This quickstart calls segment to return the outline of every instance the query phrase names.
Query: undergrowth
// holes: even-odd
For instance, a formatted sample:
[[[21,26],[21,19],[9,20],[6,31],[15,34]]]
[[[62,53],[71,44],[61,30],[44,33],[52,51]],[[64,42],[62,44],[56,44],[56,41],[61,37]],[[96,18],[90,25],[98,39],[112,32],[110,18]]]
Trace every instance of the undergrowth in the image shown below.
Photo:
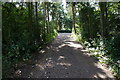
[[[112,74],[119,79],[120,79],[120,53],[119,55],[120,51],[120,46],[119,39],[117,37],[113,37],[108,39],[104,39],[104,40],[101,38],[95,38],[89,42],[90,41],[83,40],[80,35],[78,35],[72,34],[73,37],[76,38],[76,42],[77,41],[83,45],[83,47],[89,51],[91,55],[92,55],[102,64],[106,64],[109,70],[110,70],[114,73]]]
[[[3,71],[2,75],[3,73],[2,77],[4,78],[8,78],[11,73],[9,72],[11,68],[12,69],[13,68],[14,69],[16,68],[16,64],[22,61],[23,61],[23,62],[31,59],[32,57],[32,55],[30,54],[34,53],[42,48],[42,46],[44,46],[47,44],[36,43],[38,42],[34,41],[30,44],[29,45],[28,41],[22,40],[23,41],[10,42],[12,43],[8,45],[10,46],[3,44],[3,48],[2,46],[4,52],[2,56],[2,60],[3,58],[2,63],[2,73]],[[55,29],[54,32],[54,33],[47,34],[46,37],[47,42],[45,43],[49,43],[56,37],[57,33]]]

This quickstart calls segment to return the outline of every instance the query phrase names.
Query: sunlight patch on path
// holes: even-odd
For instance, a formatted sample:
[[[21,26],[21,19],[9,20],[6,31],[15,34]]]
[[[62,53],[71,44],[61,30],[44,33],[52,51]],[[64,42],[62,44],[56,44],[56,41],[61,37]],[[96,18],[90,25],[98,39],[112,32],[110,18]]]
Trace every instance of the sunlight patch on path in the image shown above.
[[[66,66],[71,66],[73,64],[67,63],[57,63],[57,65]]]
[[[65,42],[68,43],[68,46],[76,48],[83,48],[81,44],[70,42]]]
[[[98,61],[93,58],[89,56],[90,54],[88,51],[83,49],[82,45],[78,43],[72,38],[70,33],[60,33],[51,44],[47,49],[39,51],[39,53],[44,53],[44,55],[41,60],[39,56],[36,60],[38,61],[34,63],[36,64],[31,65],[30,64],[25,71],[25,69],[21,70],[25,72],[22,74],[22,77],[24,75],[25,78],[27,74],[27,77],[32,78],[114,78],[109,70],[108,71],[105,67],[98,63]],[[30,69],[27,69],[29,68],[30,66]],[[35,67],[31,67],[32,66],[33,66]],[[29,72],[29,77],[28,75]],[[32,71],[29,71],[30,70]]]
[[[65,57],[63,56],[59,56],[58,60],[65,59]]]

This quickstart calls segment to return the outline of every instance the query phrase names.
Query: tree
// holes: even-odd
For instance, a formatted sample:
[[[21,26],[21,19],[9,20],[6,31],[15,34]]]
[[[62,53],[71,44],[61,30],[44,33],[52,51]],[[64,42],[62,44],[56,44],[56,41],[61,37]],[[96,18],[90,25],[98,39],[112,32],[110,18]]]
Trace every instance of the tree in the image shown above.
[[[103,38],[107,37],[107,9],[106,4],[107,6],[106,2],[99,2],[100,10],[100,17],[101,29],[101,34]]]
[[[73,27],[76,34],[75,22],[75,2],[72,2],[72,7],[73,19]]]
[[[31,33],[32,25],[32,3],[30,2],[27,3],[28,7],[28,28]]]
[[[39,42],[40,38],[40,33],[38,21],[38,4],[39,3],[35,2],[35,14],[36,18],[35,16],[36,28],[36,34],[37,42]]]

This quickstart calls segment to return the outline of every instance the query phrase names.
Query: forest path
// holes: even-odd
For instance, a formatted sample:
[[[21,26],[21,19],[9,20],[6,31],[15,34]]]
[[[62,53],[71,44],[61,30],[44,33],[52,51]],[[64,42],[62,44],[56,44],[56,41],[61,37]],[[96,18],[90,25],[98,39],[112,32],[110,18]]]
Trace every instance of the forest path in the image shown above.
[[[72,35],[69,33],[59,33],[59,34],[51,44],[52,45],[48,46],[45,50],[41,50],[34,59],[29,62],[30,63],[25,64],[15,72],[14,77],[25,78],[114,78],[111,72],[104,66],[103,66],[99,63],[92,57],[90,57],[89,53],[85,50],[84,50],[80,44],[75,41],[70,35]],[[41,57],[39,53],[41,53],[45,55]]]

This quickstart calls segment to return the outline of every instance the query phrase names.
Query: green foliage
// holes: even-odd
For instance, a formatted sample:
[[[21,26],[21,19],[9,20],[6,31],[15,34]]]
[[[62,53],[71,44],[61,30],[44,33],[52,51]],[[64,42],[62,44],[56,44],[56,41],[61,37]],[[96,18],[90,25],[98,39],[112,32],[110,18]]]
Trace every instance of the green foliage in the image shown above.
[[[102,30],[100,21],[101,19],[100,10],[93,7],[92,7],[93,5],[88,4],[90,3],[78,3],[78,6],[82,6],[80,7],[79,8],[79,19],[78,23],[80,27],[79,28],[78,34],[76,34],[77,40],[78,41],[88,50],[90,51],[92,55],[96,57],[99,61],[101,63],[109,65],[114,74],[117,78],[120,78],[120,56],[120,40],[119,42],[120,36],[120,27],[117,27],[120,25],[119,20],[120,20],[119,13],[119,3],[107,3],[107,6],[110,6],[107,9],[107,18],[106,23],[107,25],[105,29],[108,31],[107,35],[109,36],[103,37],[103,35],[101,33]]]
[[[3,35],[2,45],[3,56],[2,54],[3,68],[3,77],[7,77],[7,73],[8,71],[11,67],[15,67],[15,64],[20,61],[25,61],[31,58],[31,53],[38,50],[39,49],[44,45],[47,43],[51,42],[55,37],[57,35],[57,31],[60,30],[69,30],[73,32],[72,30],[73,30],[71,26],[73,25],[72,16],[72,11],[70,11],[70,6],[72,5],[67,5],[68,9],[68,15],[66,12],[65,13],[62,5],[58,3],[40,3],[36,5],[30,2],[26,3],[22,2],[18,3],[10,3],[6,2],[2,4],[2,24],[3,26],[2,31],[3,31],[2,35]],[[100,13],[102,13],[101,8],[102,10],[102,8],[98,6],[98,3],[88,3],[81,2],[79,3],[75,3],[74,9],[75,7],[76,13],[80,13],[78,15],[76,14],[74,15],[75,19],[74,22],[75,20],[74,26],[75,24],[76,35],[72,35],[78,39],[76,40],[81,42],[100,62],[100,63],[104,63],[110,65],[113,71],[118,78],[120,78],[120,49],[120,41],[119,43],[120,35],[120,22],[119,24],[120,18],[119,13],[119,8],[120,4],[118,3],[107,3],[105,9],[107,8],[106,13],[107,11],[106,18],[106,24],[105,28],[101,27],[102,23],[99,21],[106,17],[105,16],[101,17]],[[107,36],[103,37],[102,32],[103,30],[103,33],[105,29]],[[97,4],[98,9],[94,8],[96,4]],[[52,16],[51,20],[50,21],[49,16]],[[39,14],[37,16],[36,12],[37,13]]]
[[[3,36],[2,49],[3,53],[2,57],[3,65],[3,78],[7,78],[9,74],[9,69],[14,68],[17,63],[21,61],[26,61],[32,58],[31,53],[33,53],[39,49],[41,49],[41,47],[47,43],[52,41],[52,39],[56,37],[57,33],[55,29],[56,27],[55,21],[52,20],[48,22],[50,23],[49,27],[50,31],[48,34],[46,31],[47,29],[44,22],[45,18],[43,13],[42,13],[44,5],[40,5],[40,7],[37,13],[40,14],[36,17],[36,16],[33,11],[34,11],[35,4],[34,6],[33,4],[28,2],[28,3],[21,2],[19,3],[9,3],[7,2],[2,4],[2,11],[3,15],[2,17],[3,23],[2,21],[3,29]],[[38,20],[38,23],[37,25],[37,21]],[[38,19],[36,21],[36,18]],[[38,29],[38,33],[37,31]]]
[[[80,30],[82,39],[86,39],[87,40],[91,39],[97,36],[98,28],[96,25],[97,25],[96,20],[97,22],[96,14],[94,14],[95,12],[94,8],[91,7],[89,3],[84,3],[87,5],[82,5],[81,3],[81,6],[83,6],[79,11],[80,15],[79,13],[79,17],[80,21],[79,19],[80,23],[79,22],[80,26]],[[84,16],[85,15],[87,16]]]
[[[64,26],[65,30],[70,30],[71,32],[72,28],[72,25],[71,27],[72,23],[72,19],[65,17],[64,18],[63,22],[64,20],[63,24],[64,22]]]
[[[54,28],[54,33],[52,33],[46,34],[46,39],[48,43],[52,42],[52,40],[57,36],[57,32]]]

